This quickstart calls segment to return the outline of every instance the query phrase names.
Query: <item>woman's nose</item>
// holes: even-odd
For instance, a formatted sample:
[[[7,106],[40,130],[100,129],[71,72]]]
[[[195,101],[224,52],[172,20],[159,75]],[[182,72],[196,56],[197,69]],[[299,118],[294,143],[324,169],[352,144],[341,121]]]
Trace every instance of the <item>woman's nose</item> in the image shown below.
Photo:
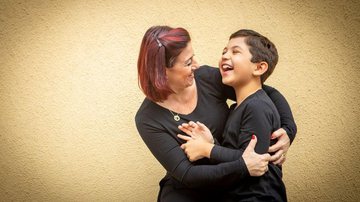
[[[194,59],[193,60],[193,65],[191,66],[193,70],[200,68],[199,67],[199,66],[198,62]]]

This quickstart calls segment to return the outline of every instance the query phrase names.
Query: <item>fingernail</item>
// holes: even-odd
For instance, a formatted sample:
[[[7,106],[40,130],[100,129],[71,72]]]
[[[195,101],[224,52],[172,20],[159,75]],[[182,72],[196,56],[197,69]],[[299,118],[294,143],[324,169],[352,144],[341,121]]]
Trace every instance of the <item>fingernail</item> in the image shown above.
[[[253,133],[252,135],[252,139],[255,139],[255,135]]]

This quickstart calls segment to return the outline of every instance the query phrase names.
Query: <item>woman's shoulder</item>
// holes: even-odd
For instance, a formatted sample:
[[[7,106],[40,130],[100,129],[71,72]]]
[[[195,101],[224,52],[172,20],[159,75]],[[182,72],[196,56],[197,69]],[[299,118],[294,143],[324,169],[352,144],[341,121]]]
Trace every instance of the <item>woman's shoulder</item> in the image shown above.
[[[166,121],[166,112],[170,113],[171,112],[165,110],[159,105],[152,101],[147,98],[145,98],[139,108],[135,116],[135,121],[138,126],[142,126],[146,125],[152,127],[159,128],[157,127],[162,127]]]
[[[223,86],[221,79],[221,75],[219,69],[217,68],[206,65],[202,65],[204,66],[200,66],[195,72],[195,78],[197,79],[198,83],[203,84],[208,87],[210,88],[214,88],[218,90],[221,90]]]
[[[222,82],[222,77],[219,68],[206,65],[204,65],[200,67],[195,71],[195,77],[198,85],[203,91],[215,96],[217,98],[223,101],[229,98],[234,100],[236,98],[235,93],[232,87],[224,85]]]
[[[207,65],[203,65],[201,66],[195,71],[195,75],[199,77],[203,77],[208,78],[210,76],[221,76],[220,73],[219,69],[215,67],[212,67]]]
[[[151,116],[156,116],[157,113],[159,113],[159,111],[156,104],[147,98],[145,98],[139,108],[135,116],[135,119],[136,123],[144,122],[149,121]]]

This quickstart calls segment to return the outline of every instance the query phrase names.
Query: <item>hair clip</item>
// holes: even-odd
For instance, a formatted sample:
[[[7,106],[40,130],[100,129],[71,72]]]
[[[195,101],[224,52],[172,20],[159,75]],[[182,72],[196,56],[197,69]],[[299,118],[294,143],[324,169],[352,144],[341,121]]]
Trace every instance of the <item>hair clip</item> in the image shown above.
[[[163,45],[156,36],[155,38],[157,42],[159,47],[162,47]]]

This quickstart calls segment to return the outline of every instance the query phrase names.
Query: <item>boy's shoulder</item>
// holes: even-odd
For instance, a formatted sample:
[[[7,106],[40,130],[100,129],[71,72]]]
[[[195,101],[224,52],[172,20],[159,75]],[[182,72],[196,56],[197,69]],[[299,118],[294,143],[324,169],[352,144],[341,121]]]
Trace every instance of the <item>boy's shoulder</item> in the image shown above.
[[[264,113],[272,113],[276,112],[277,114],[277,110],[274,104],[270,98],[266,93],[264,90],[261,89],[256,92],[248,97],[243,101],[239,107],[243,108],[242,109],[241,111],[261,112]]]

